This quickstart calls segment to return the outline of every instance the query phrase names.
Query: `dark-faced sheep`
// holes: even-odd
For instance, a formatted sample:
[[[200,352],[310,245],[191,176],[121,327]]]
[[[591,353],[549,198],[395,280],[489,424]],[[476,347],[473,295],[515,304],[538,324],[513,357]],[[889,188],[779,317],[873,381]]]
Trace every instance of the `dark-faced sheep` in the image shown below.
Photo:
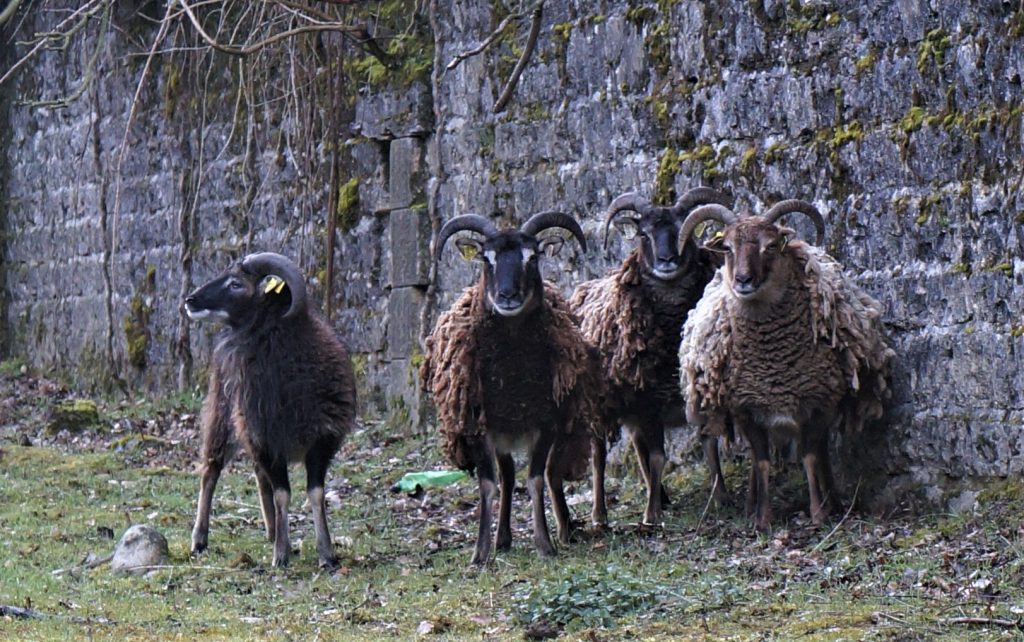
[[[335,453],[354,422],[356,409],[355,382],[349,354],[328,324],[309,306],[303,276],[291,260],[274,252],[252,254],[188,296],[184,304],[189,317],[195,320],[209,319],[225,323],[213,351],[208,393],[202,411],[202,461],[199,499],[192,539],[193,554],[207,549],[211,500],[222,469],[240,442],[253,460],[267,537],[274,543],[273,566],[286,566],[289,557],[288,508],[290,497],[288,462],[303,461],[307,473],[307,493],[312,509],[319,565],[334,568],[337,562],[327,524],[324,490],[325,475]]]
[[[790,200],[779,203],[760,216],[740,216],[719,205],[705,205],[693,211],[684,223],[682,234],[688,236],[703,222],[718,221],[727,226],[706,245],[724,254],[725,262],[685,324],[680,352],[681,377],[690,423],[719,425],[729,417],[749,443],[752,461],[747,507],[759,531],[770,529],[769,460],[770,441],[797,440],[809,488],[811,520],[821,525],[830,500],[836,500],[828,449],[830,431],[839,426],[849,433],[857,433],[866,421],[882,416],[883,402],[890,394],[887,381],[894,352],[886,343],[880,323],[881,306],[850,279],[837,262],[821,250],[794,238],[795,231],[775,224],[785,213],[797,212],[812,218],[821,244],[825,223],[816,208],[805,201]]]
[[[648,200],[632,192],[618,197],[608,207],[605,223],[605,239],[612,224],[630,239],[639,235],[639,245],[608,276],[579,284],[569,304],[580,318],[584,336],[599,349],[609,392],[604,407],[603,428],[608,434],[622,424],[629,430],[648,492],[644,523],[658,524],[667,495],[662,487],[662,473],[665,461],[664,436],[667,428],[685,425],[678,383],[679,330],[716,269],[708,253],[698,248],[692,239],[679,237],[682,222],[694,206],[710,203],[724,203],[724,196],[710,188],[695,188],[683,194],[672,207],[653,207]],[[593,448],[593,476],[594,496],[592,522],[603,525],[607,519],[604,491],[605,440],[597,438]],[[702,439],[716,499],[725,501],[726,493],[719,465],[717,443],[713,435],[703,434]]]
[[[448,239],[459,231],[473,232],[483,239],[461,237],[455,241],[464,255],[482,262],[482,276],[477,284],[466,289],[450,310],[440,316],[428,341],[420,378],[435,402],[446,453],[456,466],[478,474],[480,495],[479,528],[472,564],[486,565],[491,551],[492,502],[496,491],[495,460],[500,478],[500,504],[496,546],[499,551],[511,547],[510,514],[515,471],[512,453],[517,446],[528,450],[528,489],[532,503],[533,541],[540,556],[554,555],[543,508],[545,479],[551,495],[559,542],[569,541],[570,516],[563,489],[563,479],[586,465],[588,435],[584,418],[595,403],[591,354],[565,301],[551,284],[544,286],[539,267],[540,256],[557,252],[564,240],[556,235],[541,239],[536,235],[552,227],[570,231],[585,250],[586,244],[581,228],[573,218],[563,213],[545,212],[533,216],[518,230],[499,231],[489,219],[472,213],[456,217],[441,227],[434,256],[439,257]]]

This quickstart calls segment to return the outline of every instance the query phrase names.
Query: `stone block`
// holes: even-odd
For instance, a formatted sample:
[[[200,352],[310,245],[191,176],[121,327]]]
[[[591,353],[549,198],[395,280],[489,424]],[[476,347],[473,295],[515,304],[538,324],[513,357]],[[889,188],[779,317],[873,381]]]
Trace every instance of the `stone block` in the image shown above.
[[[423,173],[423,145],[419,139],[406,137],[390,141],[389,158],[389,177],[390,209],[405,208],[411,206],[417,198],[422,198],[425,177]]]
[[[421,289],[413,287],[392,288],[388,303],[386,323],[386,331],[387,343],[386,358],[390,360],[407,358],[419,349],[419,341],[420,315],[424,302],[424,294]]]
[[[426,209],[400,209],[391,212],[389,218],[391,245],[391,281],[394,288],[413,286],[426,286],[429,282],[429,267],[430,223]]]

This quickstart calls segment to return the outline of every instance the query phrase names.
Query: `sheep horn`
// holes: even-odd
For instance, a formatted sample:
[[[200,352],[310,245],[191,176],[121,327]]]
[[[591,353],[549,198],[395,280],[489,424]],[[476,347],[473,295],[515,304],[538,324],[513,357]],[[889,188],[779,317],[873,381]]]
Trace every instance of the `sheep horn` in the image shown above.
[[[608,207],[606,211],[606,218],[602,232],[604,249],[607,250],[608,240],[608,230],[612,221],[620,212],[629,210],[637,212],[642,215],[650,210],[650,201],[636,192],[630,192],[621,195],[614,199]]]
[[[546,211],[532,215],[521,227],[520,232],[526,235],[535,236],[541,231],[553,227],[559,227],[567,230],[575,236],[584,252],[588,249],[582,229],[577,221],[570,215],[555,211]]]
[[[269,252],[263,252],[247,255],[242,261],[241,266],[242,270],[248,273],[258,275],[266,275],[273,274],[283,278],[291,293],[291,305],[282,318],[289,318],[294,316],[304,309],[306,304],[306,289],[304,277],[294,262],[290,259],[280,254]]]
[[[717,190],[709,187],[696,187],[682,194],[670,210],[678,217],[683,217],[691,210],[697,206],[708,204],[718,204],[724,206],[728,206],[726,197]]]
[[[472,231],[487,237],[495,236],[499,232],[490,220],[479,214],[471,213],[455,217],[448,221],[441,229],[435,242],[435,262],[440,260],[441,253],[448,239],[457,232],[464,231]]]
[[[716,203],[712,203],[702,205],[691,211],[682,224],[679,237],[683,242],[691,236],[698,224],[710,220],[718,221],[726,225],[731,225],[735,223],[739,220],[736,214],[726,206]]]
[[[773,206],[762,215],[762,220],[769,224],[773,224],[784,215],[793,212],[799,212],[808,216],[813,222],[815,226],[817,235],[816,241],[816,245],[821,246],[824,241],[825,231],[825,224],[822,216],[815,206],[806,201],[795,199],[790,199],[781,201]]]

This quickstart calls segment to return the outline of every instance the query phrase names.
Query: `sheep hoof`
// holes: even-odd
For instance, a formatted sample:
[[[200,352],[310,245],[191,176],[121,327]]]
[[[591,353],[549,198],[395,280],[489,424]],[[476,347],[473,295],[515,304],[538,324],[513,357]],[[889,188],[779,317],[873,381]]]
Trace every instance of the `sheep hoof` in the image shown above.
[[[475,554],[470,563],[469,568],[474,569],[482,569],[488,565],[488,560],[486,557],[482,557],[478,554]]]
[[[319,568],[323,570],[332,571],[336,570],[341,566],[337,557],[331,557],[329,558],[323,558],[319,560]]]
[[[538,547],[537,551],[539,557],[544,558],[552,558],[556,557],[557,553],[553,546],[544,548]]]

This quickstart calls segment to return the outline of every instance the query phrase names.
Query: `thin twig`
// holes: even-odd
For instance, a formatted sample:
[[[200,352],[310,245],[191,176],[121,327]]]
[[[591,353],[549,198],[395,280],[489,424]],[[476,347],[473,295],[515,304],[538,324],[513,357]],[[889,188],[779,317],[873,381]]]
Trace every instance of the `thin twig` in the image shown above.
[[[707,501],[691,538],[691,543],[695,540],[699,532],[701,526],[710,508],[711,504],[714,499],[714,494],[718,486],[718,477],[716,476],[712,484]]]
[[[63,569],[56,569],[50,573],[54,576],[58,576],[67,573],[75,573],[80,571],[94,568],[110,562],[114,556],[112,554],[89,561],[84,561],[78,565]]]
[[[236,56],[246,56],[259,51],[268,46],[304,33],[331,32],[366,34],[365,28],[339,23],[314,24],[297,27],[270,36],[263,40],[241,46],[221,44],[205,31],[186,0],[178,0],[195,29],[202,39],[211,47],[226,54]]]
[[[46,38],[40,38],[32,47],[32,48],[11,66],[0,78],[0,86],[11,77],[17,70],[35,56],[38,51],[43,48],[48,39]],[[91,15],[91,12],[99,11],[99,5],[93,1],[77,9],[66,18],[56,25],[55,30],[60,30],[83,14]]]
[[[960,617],[943,620],[940,623],[947,625],[987,626],[996,626],[1004,628],[1012,628],[1020,630],[1024,630],[1024,621],[1019,619],[1015,621],[1001,619],[980,617]]]
[[[65,108],[80,98],[91,84],[94,78],[100,55],[105,45],[110,23],[112,4],[107,4],[103,15],[95,49],[87,61],[84,76],[77,87],[69,94],[61,98],[41,101],[29,101],[22,104],[31,107],[50,107]]]
[[[524,14],[517,13],[508,16],[500,22],[496,29],[477,47],[458,54],[447,64],[442,74],[454,69],[465,60],[481,53],[491,45],[505,30],[512,20],[516,20],[522,18]]]
[[[528,39],[521,56],[511,74],[509,79],[502,92],[492,109],[492,113],[499,113],[504,110],[508,103],[523,71],[536,45],[539,35],[544,1],[540,0],[536,5],[532,14],[531,28]]]
[[[14,14],[20,3],[20,0],[9,0],[7,6],[0,13],[0,26],[7,22]]]
[[[835,525],[829,533],[811,549],[812,553],[817,552],[838,530],[846,521],[852,511],[856,501],[860,486],[861,480],[858,480],[858,483],[855,489],[854,495],[846,512],[839,522]]]

